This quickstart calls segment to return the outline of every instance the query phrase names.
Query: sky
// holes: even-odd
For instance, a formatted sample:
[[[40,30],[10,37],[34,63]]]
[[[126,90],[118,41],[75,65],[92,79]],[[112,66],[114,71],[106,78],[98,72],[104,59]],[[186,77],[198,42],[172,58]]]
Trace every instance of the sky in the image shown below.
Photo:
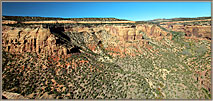
[[[102,18],[106,17],[110,17],[135,21],[143,21],[156,19],[163,18],[167,19],[169,18],[190,17],[207,17],[211,16],[211,2],[2,2],[2,15],[13,16],[30,16],[51,17],[72,18],[76,18],[97,17]]]

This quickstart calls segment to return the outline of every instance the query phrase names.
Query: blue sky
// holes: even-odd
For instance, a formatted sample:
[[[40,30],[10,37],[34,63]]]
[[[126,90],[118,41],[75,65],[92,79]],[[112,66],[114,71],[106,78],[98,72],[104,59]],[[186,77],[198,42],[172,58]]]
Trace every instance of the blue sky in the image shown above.
[[[3,5],[2,10],[2,15],[17,16],[31,16],[52,17],[72,18],[93,17],[112,17],[122,19],[126,19],[135,21],[148,20],[156,19],[161,18],[168,18],[189,17],[196,17],[211,16],[211,2],[3,2],[2,5]]]

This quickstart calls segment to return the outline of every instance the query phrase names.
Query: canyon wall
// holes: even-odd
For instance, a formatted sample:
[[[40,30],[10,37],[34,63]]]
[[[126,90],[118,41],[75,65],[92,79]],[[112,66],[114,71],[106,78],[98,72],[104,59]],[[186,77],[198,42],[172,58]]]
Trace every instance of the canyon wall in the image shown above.
[[[96,51],[97,43],[98,41],[102,41],[104,46],[104,48],[110,48],[115,47],[112,49],[118,50],[122,50],[121,46],[122,46],[126,45],[126,47],[132,44],[127,42],[130,41],[135,41],[140,40],[142,41],[144,36],[142,35],[146,35],[152,37],[161,38],[162,36],[167,34],[167,32],[162,31],[160,28],[154,25],[139,25],[135,26],[131,25],[105,25],[103,26],[98,26],[89,28],[84,26],[70,27],[59,27],[65,32],[73,32],[82,33],[82,37],[88,37],[88,42],[86,45],[92,50]],[[43,28],[42,25],[38,27],[27,27],[23,28],[19,27],[15,27],[3,26],[2,41],[3,47],[5,47],[5,50],[14,53],[30,52],[43,53],[47,52],[49,54],[61,56],[62,55],[66,55],[70,52],[65,47],[60,45],[60,40],[53,34],[51,29],[49,28]],[[97,37],[97,39],[95,39],[91,37],[94,33]],[[96,43],[92,41],[97,40]],[[58,30],[60,29],[55,29]]]
[[[48,52],[48,54],[50,54],[55,55],[56,53],[59,55],[66,55],[67,53],[65,48],[60,46],[56,44],[57,38],[52,34],[51,33],[49,29],[41,28],[43,27],[33,28],[21,28],[13,27],[3,26],[2,37],[2,46],[5,47],[5,50],[10,52],[13,53],[31,52],[42,53]]]
[[[194,26],[190,25],[160,25],[167,29],[173,31],[177,31],[184,32],[186,37],[197,38],[205,38],[211,40],[211,26],[207,25],[192,25]]]
[[[154,38],[159,41],[163,38],[166,37],[170,39],[172,38],[172,34],[169,34],[169,32],[163,30],[156,25],[149,24],[127,25],[109,25],[101,25],[89,27],[83,26],[79,26],[71,27],[73,26],[55,27],[51,28],[47,27],[43,28],[41,24],[39,27],[15,27],[3,26],[2,33],[2,44],[6,51],[14,53],[31,52],[35,52],[39,54],[42,53],[47,53],[50,55],[65,56],[70,53],[70,49],[68,49],[60,44],[60,39],[52,33],[55,31],[55,33],[69,32],[73,33],[74,32],[78,33],[85,40],[87,40],[86,45],[88,48],[95,52],[99,51],[98,50],[98,42],[102,42],[104,49],[115,51],[120,53],[127,52],[131,53],[128,47],[139,47],[143,46],[148,48],[149,46],[147,38]],[[181,26],[175,25],[171,28],[166,25],[165,24],[164,28],[175,31],[182,31],[186,33],[186,37],[194,36],[198,38],[206,38],[211,39],[211,26]],[[95,34],[96,38],[93,37]]]

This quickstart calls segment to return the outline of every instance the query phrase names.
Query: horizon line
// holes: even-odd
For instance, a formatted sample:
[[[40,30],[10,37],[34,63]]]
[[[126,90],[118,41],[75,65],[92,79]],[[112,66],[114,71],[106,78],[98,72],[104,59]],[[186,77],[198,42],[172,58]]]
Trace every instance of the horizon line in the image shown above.
[[[54,16],[56,17],[52,16],[53,17],[49,16],[29,16],[15,15],[1,15],[4,16],[11,16],[24,17],[38,17],[51,18],[61,18],[65,19],[76,18],[112,18],[119,19],[121,18],[111,17],[58,17]],[[213,17],[211,16],[198,16],[196,17],[181,17],[167,18],[157,18],[149,20],[134,20],[124,19],[122,20],[136,21],[148,21],[160,19],[170,19],[183,18],[196,18],[209,17]]]

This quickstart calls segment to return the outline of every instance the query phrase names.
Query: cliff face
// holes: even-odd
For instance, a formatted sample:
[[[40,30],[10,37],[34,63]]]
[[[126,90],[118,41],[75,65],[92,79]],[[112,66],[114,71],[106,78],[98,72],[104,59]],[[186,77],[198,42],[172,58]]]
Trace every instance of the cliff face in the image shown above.
[[[200,26],[178,25],[160,25],[167,29],[168,31],[162,30],[159,26],[150,24],[139,24],[137,25],[109,25],[87,26],[74,26],[48,27],[43,28],[42,26],[36,27],[27,27],[23,28],[15,27],[3,26],[3,46],[7,48],[4,50],[14,53],[30,52],[43,53],[47,53],[50,55],[55,55],[59,56],[66,55],[73,52],[68,49],[60,44],[60,39],[52,33],[64,34],[63,32],[77,33],[85,40],[87,40],[86,45],[88,48],[95,52],[99,51],[98,50],[98,41],[101,41],[105,49],[110,50],[116,51],[122,55],[123,53],[127,53],[131,54],[132,51],[130,47],[134,47],[137,48],[141,46],[149,48],[149,41],[146,39],[153,38],[158,41],[165,37],[166,38],[172,39],[172,34],[169,34],[170,31],[180,31],[185,33],[185,38],[198,38],[211,39],[211,26]],[[119,54],[111,53],[114,55],[118,55]],[[92,37],[95,35],[97,37]]]
[[[2,37],[2,44],[4,48],[5,46],[5,50],[10,52],[13,53],[31,52],[42,53],[48,52],[49,54],[56,55],[54,54],[62,55],[66,55],[66,49],[56,44],[56,42],[57,38],[52,34],[51,33],[49,29],[41,28],[43,27],[33,28],[17,28],[5,26],[3,26]]]
[[[3,19],[2,24],[17,24],[17,21],[4,20]]]
[[[171,38],[171,35],[167,36],[168,32],[162,30],[162,29],[155,25],[150,25],[146,24],[148,25],[128,25],[124,26],[120,25],[107,25],[94,27],[90,28],[86,27],[75,27],[66,29],[67,32],[75,31],[79,33],[84,32],[94,33],[98,38],[99,41],[100,39],[103,43],[105,48],[120,51],[121,53],[125,51],[125,48],[123,47],[128,47],[133,45],[137,43],[134,42],[138,42],[140,43],[136,45],[140,45],[142,46],[147,42],[146,38],[155,38],[156,40],[160,40],[164,37],[168,37]]]
[[[167,35],[167,32],[166,32],[162,30],[158,27],[154,25],[139,25],[135,26],[131,25],[126,26],[104,25],[106,26],[101,26],[91,27],[91,28],[83,26],[73,27],[59,27],[57,28],[61,28],[63,32],[76,32],[80,34],[81,32],[83,39],[88,40],[86,45],[91,49],[91,50],[96,51],[97,43],[98,41],[102,41],[104,46],[104,48],[115,50],[119,50],[120,52],[124,52],[124,48],[120,47],[123,46],[127,47],[132,45],[134,45],[128,42],[133,41],[144,41],[146,36],[157,38],[159,39]],[[60,29],[48,28],[44,28],[41,26],[33,28],[29,27],[23,28],[4,26],[3,27],[3,32],[2,30],[3,40],[3,47],[5,47],[5,50],[14,53],[30,52],[43,53],[47,53],[50,55],[55,55],[59,56],[68,54],[68,49],[67,49],[63,46],[60,45],[60,41],[58,37],[57,37],[52,33],[60,33]],[[94,34],[98,37],[95,40],[92,36]],[[97,40],[94,42],[92,41]]]
[[[179,31],[184,32],[186,37],[191,38],[189,37],[194,38],[203,38],[211,40],[211,26],[209,25],[204,25],[206,26],[200,25],[163,25],[163,27],[169,30],[175,31]]]

